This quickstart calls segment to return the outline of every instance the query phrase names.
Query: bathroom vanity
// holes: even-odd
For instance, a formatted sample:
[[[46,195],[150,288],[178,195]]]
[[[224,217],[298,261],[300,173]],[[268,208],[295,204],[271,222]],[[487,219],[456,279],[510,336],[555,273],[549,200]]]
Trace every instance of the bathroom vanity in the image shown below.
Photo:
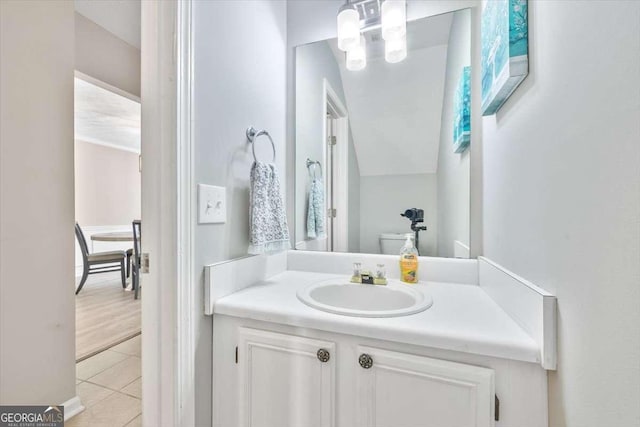
[[[547,369],[555,369],[555,297],[484,259],[474,260],[420,258],[421,282],[410,289],[432,300],[432,305],[420,312],[392,317],[366,317],[338,314],[310,306],[297,296],[322,282],[365,287],[374,293],[384,285],[348,285],[351,263],[357,260],[368,266],[383,262],[390,266],[398,260],[394,256],[292,251],[269,257],[248,257],[207,267],[205,277],[206,313],[213,316],[213,426],[271,427],[276,426],[481,427],[486,426],[547,427]],[[366,313],[367,301],[380,302],[364,296],[360,309]],[[395,269],[390,269],[390,280],[396,279]]]

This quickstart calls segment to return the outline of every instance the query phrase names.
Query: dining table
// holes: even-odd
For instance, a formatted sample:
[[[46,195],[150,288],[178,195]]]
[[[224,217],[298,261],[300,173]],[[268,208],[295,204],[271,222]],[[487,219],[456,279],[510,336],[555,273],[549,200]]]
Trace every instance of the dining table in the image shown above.
[[[124,231],[122,232],[112,232],[96,233],[91,235],[91,241],[114,242],[126,242],[134,240],[133,233],[132,231]]]

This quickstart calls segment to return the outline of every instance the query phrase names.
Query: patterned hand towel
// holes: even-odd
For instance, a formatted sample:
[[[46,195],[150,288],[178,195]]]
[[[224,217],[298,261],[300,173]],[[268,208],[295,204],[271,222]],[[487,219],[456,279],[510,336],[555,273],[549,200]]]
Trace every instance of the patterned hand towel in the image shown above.
[[[250,237],[249,254],[268,254],[290,249],[289,234],[285,210],[280,191],[280,183],[275,165],[259,162],[254,162],[250,175]]]
[[[324,186],[322,180],[314,178],[310,185],[308,200],[307,223],[307,237],[313,239],[320,239],[326,237],[325,230],[324,201]]]

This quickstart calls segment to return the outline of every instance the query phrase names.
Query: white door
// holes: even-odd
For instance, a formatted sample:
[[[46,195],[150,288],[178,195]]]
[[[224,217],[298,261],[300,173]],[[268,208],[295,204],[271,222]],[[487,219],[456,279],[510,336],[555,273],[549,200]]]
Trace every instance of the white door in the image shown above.
[[[239,328],[238,350],[240,405],[240,427],[334,427],[335,369],[335,343],[247,328]]]
[[[327,251],[331,252],[335,251],[334,242],[334,220],[336,216],[336,209],[334,197],[335,174],[334,161],[334,148],[336,144],[335,127],[336,119],[332,115],[328,105],[327,107],[326,128],[327,142],[326,167],[326,207],[327,205],[326,214]]]
[[[324,135],[327,146],[323,158],[325,162],[325,195],[327,211],[326,221],[327,237],[327,251],[336,252],[348,252],[348,235],[349,225],[348,192],[349,184],[348,179],[349,151],[349,124],[347,111],[340,98],[325,78],[323,82],[324,90]]]
[[[358,427],[489,427],[494,425],[494,371],[490,369],[424,357],[360,346],[358,350],[359,359],[355,361],[353,366],[357,373],[357,411]]]

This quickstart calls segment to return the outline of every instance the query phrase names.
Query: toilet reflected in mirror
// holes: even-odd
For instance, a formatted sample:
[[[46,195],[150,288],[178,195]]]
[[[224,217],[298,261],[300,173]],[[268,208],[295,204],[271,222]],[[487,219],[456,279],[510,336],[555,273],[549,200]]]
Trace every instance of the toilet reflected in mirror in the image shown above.
[[[380,253],[385,254],[399,254],[401,249],[404,244],[406,240],[407,233],[404,234],[400,233],[383,233],[379,235]]]
[[[470,142],[470,10],[464,9],[454,12],[407,22],[407,56],[399,62],[392,63],[385,61],[385,45],[380,28],[366,28],[362,31],[366,48],[366,66],[357,72],[347,69],[344,52],[338,48],[336,39],[324,40],[296,47],[295,56],[295,249],[343,252],[399,254],[409,232],[417,240],[420,256],[469,257]]]

